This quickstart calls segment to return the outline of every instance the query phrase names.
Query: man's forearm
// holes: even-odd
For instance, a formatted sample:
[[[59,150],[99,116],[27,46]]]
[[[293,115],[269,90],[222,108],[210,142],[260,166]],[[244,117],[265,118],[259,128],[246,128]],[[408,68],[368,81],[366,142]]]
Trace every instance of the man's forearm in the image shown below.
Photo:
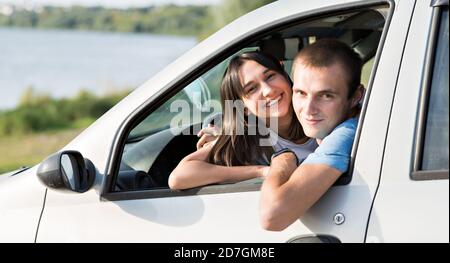
[[[283,185],[287,183],[291,175],[290,173],[282,169],[282,167],[275,169],[274,170],[272,166],[269,174],[263,184],[261,189],[260,208],[260,220],[262,225],[264,229],[271,230],[281,230],[279,219],[283,217],[283,213],[282,209],[285,207],[282,204],[283,197],[282,196],[283,194],[281,190]]]
[[[282,230],[291,224],[300,217],[326,192],[342,173],[338,170],[322,164],[304,164],[297,168],[288,178],[284,183],[278,186],[275,185],[275,178],[270,178],[272,175],[264,182],[261,192],[261,204],[260,211],[262,227],[266,229],[278,231]]]
[[[296,159],[288,154],[283,154],[284,156],[277,157],[272,162],[268,176],[262,186],[261,192],[260,215],[262,227],[268,230],[282,230],[285,225],[279,220],[284,218],[283,217],[285,206],[283,205],[284,195],[282,188],[286,184],[297,167],[296,164]]]
[[[275,188],[279,187],[289,180],[289,178],[292,172],[285,168],[286,167],[279,166],[275,167],[271,166],[266,180],[266,184],[270,186]]]

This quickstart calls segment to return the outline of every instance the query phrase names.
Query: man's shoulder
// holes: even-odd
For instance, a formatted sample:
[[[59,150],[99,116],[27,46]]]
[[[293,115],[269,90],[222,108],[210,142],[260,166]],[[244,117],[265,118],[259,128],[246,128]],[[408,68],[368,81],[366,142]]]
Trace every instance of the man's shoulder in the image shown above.
[[[332,132],[333,134],[335,131],[352,130],[356,130],[356,128],[358,124],[358,118],[351,118],[346,120],[337,126],[336,127]]]
[[[355,136],[358,119],[354,118],[345,121],[339,125],[326,137],[324,139],[315,152],[309,155],[304,162],[306,164],[324,164],[336,169],[343,173],[347,171],[350,159],[350,155],[353,142]]]
[[[352,138],[355,136],[356,130],[358,123],[358,119],[356,118],[350,118],[352,119],[348,119],[337,126],[336,127],[328,136],[324,138],[324,141],[328,139],[328,140],[332,139],[333,140],[347,138]]]
[[[322,142],[316,150],[317,154],[318,153],[336,154],[337,153],[346,155],[350,153],[353,142],[355,137],[357,124],[358,124],[358,118],[351,118],[353,119],[348,119],[336,127],[329,135],[324,138]]]

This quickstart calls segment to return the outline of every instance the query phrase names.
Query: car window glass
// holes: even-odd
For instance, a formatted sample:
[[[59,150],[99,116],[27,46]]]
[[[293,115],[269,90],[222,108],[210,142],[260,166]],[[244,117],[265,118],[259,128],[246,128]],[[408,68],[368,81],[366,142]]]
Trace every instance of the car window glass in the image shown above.
[[[432,75],[430,96],[428,106],[423,152],[422,166],[422,170],[448,170],[449,168],[449,90],[449,27],[448,6],[443,12],[441,18]]]

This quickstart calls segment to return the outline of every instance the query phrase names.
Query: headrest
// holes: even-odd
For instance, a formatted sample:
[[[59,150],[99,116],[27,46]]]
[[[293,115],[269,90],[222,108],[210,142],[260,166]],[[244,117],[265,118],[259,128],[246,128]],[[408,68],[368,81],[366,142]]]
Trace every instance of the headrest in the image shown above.
[[[263,53],[269,54],[273,56],[280,61],[285,60],[285,53],[286,49],[284,40],[280,38],[270,38],[272,39],[267,39],[263,40],[259,43],[260,51],[265,52]]]
[[[301,41],[297,38],[289,38],[283,39],[278,37],[274,37],[276,38],[265,39],[259,42],[260,51],[269,54],[273,56],[280,61],[293,60],[296,55],[300,50],[303,46]]]

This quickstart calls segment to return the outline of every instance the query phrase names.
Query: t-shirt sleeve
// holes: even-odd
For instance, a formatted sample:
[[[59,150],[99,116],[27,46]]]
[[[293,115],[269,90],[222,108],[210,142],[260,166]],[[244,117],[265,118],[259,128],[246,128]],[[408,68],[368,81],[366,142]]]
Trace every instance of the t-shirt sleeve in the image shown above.
[[[357,119],[351,119],[344,122],[338,126],[326,137],[324,139],[317,149],[312,153],[304,160],[302,164],[324,164],[334,168],[338,170],[344,174],[348,169],[352,147],[356,131],[357,123]]]

